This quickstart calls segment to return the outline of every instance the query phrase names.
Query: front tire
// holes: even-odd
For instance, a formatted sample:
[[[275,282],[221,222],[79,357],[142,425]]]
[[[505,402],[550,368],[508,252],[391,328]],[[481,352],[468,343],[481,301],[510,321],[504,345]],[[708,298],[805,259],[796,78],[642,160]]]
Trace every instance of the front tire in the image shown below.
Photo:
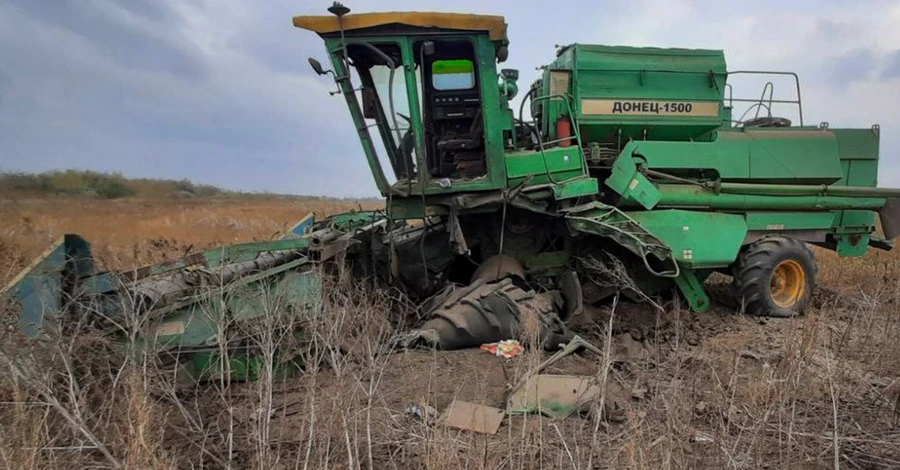
[[[734,287],[738,300],[742,303],[745,312],[752,315],[778,317],[784,318],[796,316],[804,312],[809,303],[814,288],[817,269],[813,253],[805,243],[789,237],[779,236],[769,236],[752,243],[743,249],[733,269]]]

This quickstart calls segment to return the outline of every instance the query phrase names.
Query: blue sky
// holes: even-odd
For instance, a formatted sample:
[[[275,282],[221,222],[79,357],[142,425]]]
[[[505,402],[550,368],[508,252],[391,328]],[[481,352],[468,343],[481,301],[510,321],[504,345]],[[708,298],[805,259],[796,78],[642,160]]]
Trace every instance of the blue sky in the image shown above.
[[[330,1],[144,0],[14,0],[0,3],[0,171],[40,171],[67,168],[119,171],[132,176],[186,178],[234,189],[353,197],[377,195],[342,98],[327,95],[333,84],[309,71],[306,56],[324,58],[322,43],[314,34],[291,27],[292,15],[324,13]],[[452,2],[429,0],[401,1],[347,0],[354,12],[402,10],[448,11],[502,14],[509,24],[510,58],[504,67],[519,68],[523,85],[537,77],[536,67],[553,59],[554,45],[574,42],[724,49],[730,69],[792,70],[801,74],[805,122],[829,121],[832,127],[866,127],[879,122],[882,130],[881,185],[900,186],[900,11],[900,1],[757,1],[753,2],[671,1],[588,2],[568,0],[545,2],[456,0]],[[738,82],[735,95],[758,96],[763,83]],[[776,82],[776,98],[792,92],[786,83]]]

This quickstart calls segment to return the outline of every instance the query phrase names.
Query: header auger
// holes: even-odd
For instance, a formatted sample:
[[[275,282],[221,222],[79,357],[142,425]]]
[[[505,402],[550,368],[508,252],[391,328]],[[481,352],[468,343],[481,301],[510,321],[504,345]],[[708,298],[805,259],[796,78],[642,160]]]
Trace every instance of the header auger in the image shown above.
[[[466,347],[517,335],[523,314],[541,318],[542,343],[551,348],[571,336],[565,323],[588,303],[601,302],[615,291],[600,280],[616,269],[627,271],[633,288],[652,296],[678,291],[693,311],[706,311],[712,303],[702,284],[713,271],[733,275],[738,299],[748,314],[789,317],[804,312],[815,285],[816,264],[808,244],[823,247],[844,256],[862,256],[870,246],[887,250],[900,231],[899,190],[876,188],[880,128],[842,129],[804,124],[798,78],[790,73],[727,70],[723,51],[570,44],[561,48],[527,89],[517,110],[509,106],[520,90],[518,70],[497,69],[510,53],[503,17],[444,13],[355,13],[336,3],[328,16],[297,16],[292,24],[322,37],[330,68],[310,58],[315,73],[332,78],[347,105],[376,185],[386,201],[385,212],[344,214],[313,224],[311,220],[281,241],[227,247],[168,264],[127,273],[94,273],[85,242],[72,236],[7,288],[23,307],[21,326],[35,335],[49,319],[90,313],[62,311],[61,298],[117,295],[150,300],[131,306],[155,318],[147,340],[196,355],[207,354],[217,327],[198,316],[206,294],[213,288],[227,292],[235,304],[223,307],[222,315],[254,315],[252,289],[275,288],[295,304],[316,312],[322,264],[348,262],[354,274],[399,289],[429,312],[429,320],[403,342],[423,341],[444,348]],[[796,95],[775,101],[770,84],[759,99],[734,98],[729,77],[749,74],[782,76],[795,81]],[[798,123],[772,113],[793,106]],[[106,308],[109,316],[123,309],[121,301]],[[885,237],[875,235],[878,214]]]

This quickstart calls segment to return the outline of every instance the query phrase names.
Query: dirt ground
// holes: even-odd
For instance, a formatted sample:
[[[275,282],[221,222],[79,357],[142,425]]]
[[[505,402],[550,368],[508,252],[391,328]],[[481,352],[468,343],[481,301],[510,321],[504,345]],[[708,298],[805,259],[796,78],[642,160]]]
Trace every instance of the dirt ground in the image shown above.
[[[511,390],[552,353],[530,349],[508,360],[480,350],[387,352],[383,344],[394,334],[391,302],[374,294],[352,295],[353,287],[342,286],[326,307],[328,317],[310,327],[317,344],[298,376],[255,383],[206,383],[187,389],[161,386],[146,373],[118,381],[109,403],[86,398],[90,383],[61,400],[86,429],[71,431],[71,421],[56,419],[37,405],[53,400],[18,383],[3,389],[6,410],[0,407],[0,463],[10,468],[70,468],[90,464],[139,468],[552,468],[715,469],[900,468],[900,318],[900,254],[875,252],[859,259],[843,259],[817,249],[820,270],[813,308],[800,318],[763,319],[740,314],[724,276],[716,275],[707,284],[715,303],[710,312],[699,314],[683,309],[677,300],[663,300],[662,309],[629,302],[593,306],[573,322],[576,332],[605,353],[582,352],[563,359],[544,373],[590,376],[602,386],[602,400],[563,420],[533,415],[507,416],[495,436],[451,429],[406,412],[411,405],[430,406],[440,412],[459,399],[504,409]],[[270,238],[310,211],[324,214],[358,207],[353,201],[239,200],[97,201],[32,200],[0,201],[0,284],[11,278],[26,261],[61,233],[74,231],[94,242],[94,250],[108,266],[129,266],[219,244]]]

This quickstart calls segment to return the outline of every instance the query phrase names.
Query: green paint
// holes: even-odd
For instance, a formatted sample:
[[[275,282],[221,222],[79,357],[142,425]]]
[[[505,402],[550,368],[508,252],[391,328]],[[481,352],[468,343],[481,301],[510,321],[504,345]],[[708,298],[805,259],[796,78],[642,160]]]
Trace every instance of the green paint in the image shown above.
[[[612,173],[605,183],[609,187],[623,197],[623,203],[631,202],[639,204],[646,209],[653,209],[660,200],[659,192],[653,184],[642,174],[638,170],[633,159],[622,156],[614,162]]]
[[[597,202],[593,202],[569,210],[566,214],[566,219],[571,229],[577,232],[587,233],[609,238],[639,257],[650,272],[661,277],[676,277],[679,269],[671,248],[649,231],[639,222],[617,208]]]
[[[768,130],[757,130],[718,132],[714,141],[704,142],[632,141],[622,149],[622,157],[635,157],[645,168],[678,175],[711,178],[727,181],[759,180],[759,182],[789,184],[829,184],[837,182],[842,176],[837,141],[832,133],[813,129],[782,131]]]
[[[509,153],[505,154],[505,159],[508,177],[511,181],[527,177],[533,177],[532,184],[540,184],[550,182],[551,178],[557,181],[567,175],[579,176],[583,174],[584,161],[579,151],[573,147],[560,147],[542,151],[526,151]]]
[[[197,381],[206,381],[219,380],[226,377],[233,381],[256,381],[267,373],[268,365],[265,358],[261,355],[240,351],[234,351],[224,358],[219,352],[207,351],[191,353],[189,361],[181,371],[185,376],[178,379],[191,379]],[[297,365],[292,360],[272,363],[271,370],[272,378],[279,379],[293,376],[297,369]],[[279,357],[277,361],[283,361]]]
[[[839,234],[835,236],[837,241],[836,248],[837,253],[843,257],[856,257],[864,255],[867,251],[869,245],[870,237],[870,233],[860,233],[858,234]]]
[[[570,89],[562,91],[571,94],[576,107],[574,113],[580,125],[582,138],[588,141],[608,141],[619,133],[621,141],[650,138],[664,140],[698,140],[722,125],[723,117],[720,103],[724,95],[726,66],[723,51],[651,48],[573,44],[562,49],[544,72],[542,94],[551,95],[551,75],[568,72],[571,78]],[[652,114],[637,115],[619,114],[598,115],[587,112],[582,106],[582,101],[591,99],[630,102],[640,100],[655,100],[661,103],[710,102],[716,111],[712,116],[687,116]],[[557,103],[545,103],[542,127],[546,135],[556,138],[555,123],[567,111]]]
[[[681,292],[684,296],[692,310],[696,312],[706,312],[710,307],[711,302],[703,287],[702,281],[697,277],[692,269],[682,269],[680,275],[675,278],[675,282]]]
[[[540,276],[550,276],[559,274],[564,271],[570,259],[571,253],[567,251],[554,251],[520,256],[524,267],[529,275]]]
[[[755,231],[771,231],[775,232],[795,230],[818,230],[823,229],[830,230],[833,224],[835,216],[833,212],[746,212],[745,217],[748,230]]]
[[[875,210],[884,206],[887,198],[881,197],[853,196],[831,196],[809,195],[805,196],[771,195],[717,193],[713,191],[695,186],[681,185],[660,185],[658,188],[662,196],[658,206],[665,207],[692,207],[710,209],[737,210],[784,210],[788,211],[801,210],[811,210],[862,209]],[[813,186],[811,190],[816,191]]]
[[[712,212],[677,210],[654,210],[656,211],[628,212],[625,214],[636,221],[645,229],[671,249],[674,258],[683,266],[691,268],[707,268],[728,266],[735,260],[747,231],[747,223],[742,215]]]
[[[583,197],[593,196],[599,193],[599,185],[596,178],[579,177],[552,185],[553,195],[556,200],[562,200]]]

